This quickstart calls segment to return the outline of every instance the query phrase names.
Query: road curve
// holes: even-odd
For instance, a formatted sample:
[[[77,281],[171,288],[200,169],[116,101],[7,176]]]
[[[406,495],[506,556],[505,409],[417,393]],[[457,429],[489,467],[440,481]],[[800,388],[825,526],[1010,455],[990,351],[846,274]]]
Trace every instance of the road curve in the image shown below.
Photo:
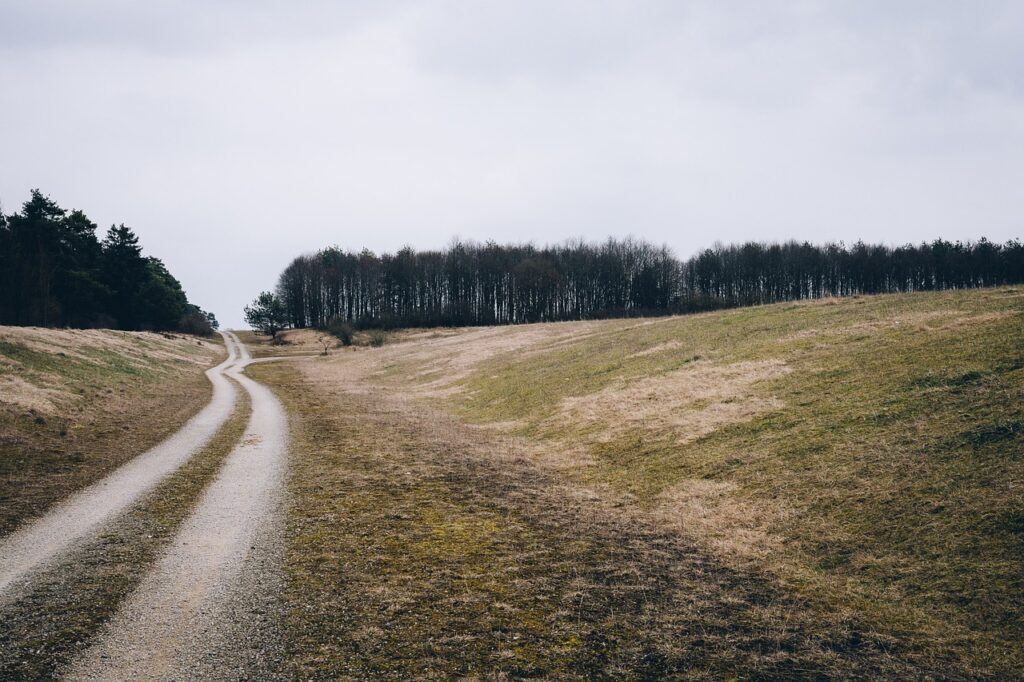
[[[252,412],[245,434],[163,555],[93,644],[71,668],[67,678],[92,680],[257,679],[267,678],[274,657],[269,612],[280,588],[279,553],[284,521],[284,482],[287,460],[287,418],[284,409],[270,390],[240,373],[251,360],[243,344],[239,344],[240,360],[229,372],[252,397]]]
[[[224,376],[241,357],[248,359],[248,353],[234,334],[222,333],[228,352],[228,359],[205,372],[213,386],[213,394],[209,404],[193,417],[177,432],[153,448],[128,462],[101,480],[72,495],[41,517],[22,526],[0,541],[0,603],[11,596],[34,572],[97,531],[100,526],[158,484],[165,477],[176,470],[209,442],[226,422],[235,406],[237,397],[235,385]]]

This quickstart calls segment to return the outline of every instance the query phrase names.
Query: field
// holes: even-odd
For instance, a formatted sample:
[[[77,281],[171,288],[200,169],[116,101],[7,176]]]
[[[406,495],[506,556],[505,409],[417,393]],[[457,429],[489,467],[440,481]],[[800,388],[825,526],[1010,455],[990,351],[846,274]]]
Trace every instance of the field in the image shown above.
[[[178,468],[0,594],[0,678],[31,679],[101,672],[116,659],[152,679],[197,677],[311,679],[615,679],[830,678],[1019,679],[1024,667],[1024,287],[824,300],[675,317],[389,332],[384,339],[360,332],[349,348],[314,330],[287,330],[278,345],[251,333],[239,333],[258,359],[216,369],[233,388],[203,443]],[[10,542],[10,529],[37,516],[172,433],[211,398],[204,370],[224,358],[224,346],[185,336],[1,327],[0,542]],[[240,522],[226,515],[222,493],[257,476],[259,461],[287,463],[287,477],[267,478],[269,501]],[[226,647],[197,640],[198,626],[221,615],[251,634]],[[120,646],[134,635],[130,605],[137,614],[156,610],[151,650]],[[184,572],[170,602],[156,602],[152,577],[172,564]],[[196,536],[196,516],[212,524]]]
[[[309,357],[251,367],[247,373],[274,388],[292,416],[286,610],[288,674],[322,676],[531,676],[576,677],[847,675],[974,677],[1023,675],[1024,597],[1024,288],[870,297],[759,307],[684,317],[394,333],[382,348],[335,348],[325,358],[315,332],[286,332],[286,346],[258,346],[259,355],[309,353]]]

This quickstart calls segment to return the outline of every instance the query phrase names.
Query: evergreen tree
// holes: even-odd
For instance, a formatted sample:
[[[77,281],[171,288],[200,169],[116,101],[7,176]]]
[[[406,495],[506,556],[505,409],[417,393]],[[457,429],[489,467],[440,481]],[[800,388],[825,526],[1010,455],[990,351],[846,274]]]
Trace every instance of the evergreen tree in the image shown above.
[[[23,205],[21,213],[10,216],[8,220],[10,269],[7,283],[12,322],[16,324],[46,326],[59,323],[60,307],[54,295],[55,276],[62,262],[61,226],[65,211],[35,188],[28,201]]]
[[[250,305],[243,308],[246,321],[253,330],[275,337],[278,332],[288,324],[288,317],[285,305],[273,292],[262,292]]]
[[[83,212],[76,210],[68,213],[63,222],[63,239],[66,258],[58,273],[56,289],[62,311],[62,324],[79,327],[95,326],[101,322],[111,293],[109,288],[101,281],[102,249],[96,237],[96,224],[91,222]]]
[[[114,319],[118,327],[124,329],[139,329],[143,313],[140,296],[143,286],[148,283],[150,276],[146,260],[141,256],[142,251],[138,238],[131,229],[122,224],[110,227],[102,243],[102,253],[104,282],[111,291],[109,313]]]
[[[19,213],[9,216],[0,213],[0,324],[89,327],[108,326],[126,329],[188,329],[194,333],[212,334],[214,318],[188,302],[180,284],[159,259],[143,257],[137,235],[124,225],[111,227],[102,243],[96,239],[96,225],[81,211],[67,212],[38,190],[33,190]],[[187,315],[196,315],[196,320],[186,320]]]
[[[188,302],[179,282],[168,271],[162,261],[156,258],[145,258],[146,272],[145,279],[135,298],[141,328],[164,331],[177,329],[187,310]]]

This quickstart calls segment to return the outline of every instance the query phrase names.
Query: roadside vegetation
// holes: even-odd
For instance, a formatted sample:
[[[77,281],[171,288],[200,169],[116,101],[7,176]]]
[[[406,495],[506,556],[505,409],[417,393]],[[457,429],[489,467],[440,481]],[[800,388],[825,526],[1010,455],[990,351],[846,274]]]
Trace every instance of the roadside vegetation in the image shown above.
[[[103,330],[62,330],[0,326],[0,535],[11,531],[21,521],[40,514],[59,499],[91,483],[174,432],[209,400],[212,388],[203,371],[223,357],[223,345],[192,336]]]
[[[405,339],[410,332],[400,330],[390,331],[375,329],[363,330],[347,329],[343,332],[311,329],[280,330],[272,336],[262,332],[246,331],[236,332],[240,340],[246,345],[255,358],[305,356],[316,354],[327,356],[345,352],[354,352],[369,348],[378,348]]]
[[[298,671],[326,670],[352,675],[410,673],[414,660],[428,661],[430,675],[640,676],[671,672],[695,676],[852,675],[1010,677],[1024,676],[1024,550],[1024,288],[999,288],[805,301],[680,317],[395,333],[382,349],[363,348],[284,366],[256,366],[250,373],[276,387],[295,417],[290,489],[294,500],[289,550],[292,662]]]

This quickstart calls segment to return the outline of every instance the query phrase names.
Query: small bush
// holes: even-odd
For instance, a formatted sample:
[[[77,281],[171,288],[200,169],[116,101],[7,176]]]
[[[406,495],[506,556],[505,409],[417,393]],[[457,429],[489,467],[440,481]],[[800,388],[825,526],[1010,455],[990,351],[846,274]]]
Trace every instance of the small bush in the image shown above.
[[[383,346],[386,340],[386,333],[382,330],[377,329],[369,331],[369,344],[373,347],[379,347]]]
[[[335,317],[330,320],[328,324],[328,332],[339,340],[343,346],[350,346],[353,342],[353,337],[355,330],[351,323],[339,317]]]
[[[323,349],[321,354],[325,356],[329,355],[329,352],[332,347],[338,347],[342,345],[340,341],[337,341],[334,337],[329,334],[322,334],[317,338],[318,343]]]

